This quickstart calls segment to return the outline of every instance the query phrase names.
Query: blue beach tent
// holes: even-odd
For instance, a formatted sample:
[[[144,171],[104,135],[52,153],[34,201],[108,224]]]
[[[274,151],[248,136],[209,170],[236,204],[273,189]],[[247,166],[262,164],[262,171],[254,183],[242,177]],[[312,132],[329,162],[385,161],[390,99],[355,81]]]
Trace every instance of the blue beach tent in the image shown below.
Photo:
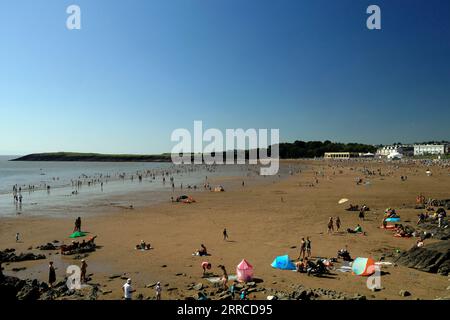
[[[291,261],[288,255],[283,255],[285,256],[279,256],[275,258],[271,265],[274,268],[285,270],[296,270],[296,268],[294,264]]]

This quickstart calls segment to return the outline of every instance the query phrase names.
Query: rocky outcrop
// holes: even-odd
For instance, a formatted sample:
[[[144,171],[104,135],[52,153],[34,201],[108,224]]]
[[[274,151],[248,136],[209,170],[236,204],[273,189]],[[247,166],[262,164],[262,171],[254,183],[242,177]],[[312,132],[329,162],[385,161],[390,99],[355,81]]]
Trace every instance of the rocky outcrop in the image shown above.
[[[45,255],[41,254],[26,253],[22,253],[16,256],[15,249],[5,249],[4,251],[0,251],[0,261],[5,262],[18,262],[30,260],[36,260],[45,259],[46,257]]]
[[[425,231],[427,235],[428,233],[432,238],[440,240],[449,240],[450,238],[450,227],[441,227],[440,229],[436,220],[430,220],[432,221],[427,221],[422,223],[417,226],[417,231],[424,235]]]
[[[436,243],[430,244],[420,248],[415,247],[399,255],[395,262],[408,267],[431,273],[438,273],[444,275],[448,275],[450,272],[450,240],[444,240]]]
[[[0,277],[0,297],[2,297],[2,301],[7,300],[22,300],[26,301],[45,300],[51,300],[60,299],[68,297],[72,300],[96,300],[99,290],[97,285],[91,285],[83,290],[70,290],[66,284],[66,280],[60,281],[52,289],[44,282],[40,282],[37,280],[22,280],[16,277],[4,276],[2,280]]]

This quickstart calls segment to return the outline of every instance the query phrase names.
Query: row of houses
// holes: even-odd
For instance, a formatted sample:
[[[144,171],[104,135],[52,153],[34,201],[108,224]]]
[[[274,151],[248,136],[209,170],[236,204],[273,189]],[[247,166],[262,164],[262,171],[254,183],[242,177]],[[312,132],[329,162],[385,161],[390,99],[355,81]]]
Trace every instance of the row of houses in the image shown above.
[[[378,148],[377,152],[376,154],[380,156],[388,156],[394,153],[403,155],[404,156],[412,156],[435,155],[443,155],[449,153],[449,143],[443,143],[441,144],[425,144],[403,145],[393,145],[385,146]]]
[[[449,154],[449,143],[444,143],[442,144],[425,144],[403,145],[393,145],[385,146],[378,148],[376,154],[368,153],[340,152],[328,152],[324,154],[324,159],[336,159],[365,158],[376,157],[399,158],[406,156],[441,155]]]

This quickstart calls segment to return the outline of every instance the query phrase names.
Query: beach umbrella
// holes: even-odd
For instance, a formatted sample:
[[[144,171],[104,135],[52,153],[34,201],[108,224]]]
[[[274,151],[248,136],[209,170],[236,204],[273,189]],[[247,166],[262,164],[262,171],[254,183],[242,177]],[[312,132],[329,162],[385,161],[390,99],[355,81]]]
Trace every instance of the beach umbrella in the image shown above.
[[[358,257],[353,261],[352,266],[352,270],[355,275],[364,276],[368,276],[374,273],[375,269],[375,262],[374,260],[370,258],[366,258]]]
[[[251,281],[253,278],[253,266],[244,259],[237,265],[236,270],[236,272],[238,281],[245,282]]]
[[[342,204],[349,201],[349,199],[345,198],[343,198],[339,200],[338,203],[338,204]]]
[[[86,236],[87,233],[79,231],[77,231],[75,232],[68,237],[72,238],[82,237]]]
[[[285,270],[296,270],[296,269],[295,265],[291,262],[291,260],[288,255],[283,255],[285,256],[279,256],[275,258],[271,265],[274,268]]]

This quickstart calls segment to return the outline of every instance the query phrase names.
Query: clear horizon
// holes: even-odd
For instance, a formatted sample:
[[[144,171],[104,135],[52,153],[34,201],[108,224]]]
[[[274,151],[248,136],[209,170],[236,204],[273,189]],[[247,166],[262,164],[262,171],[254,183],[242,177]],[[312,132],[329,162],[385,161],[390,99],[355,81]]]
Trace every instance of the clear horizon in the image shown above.
[[[290,0],[280,2],[265,0],[223,0],[211,1],[197,0],[135,1],[131,4],[125,1],[45,0],[1,1],[0,8],[0,45],[7,50],[0,50],[0,155],[20,155],[56,151],[122,154],[157,154],[169,152],[175,143],[170,141],[171,132],[179,127],[192,130],[194,120],[202,120],[206,128],[257,128],[280,128],[280,141],[313,140],[349,143],[382,144],[450,140],[450,59],[450,2],[441,0],[425,1],[360,1]],[[366,29],[366,9],[371,3],[381,7],[382,30]],[[66,8],[72,4],[80,5],[82,30],[68,30]]]

